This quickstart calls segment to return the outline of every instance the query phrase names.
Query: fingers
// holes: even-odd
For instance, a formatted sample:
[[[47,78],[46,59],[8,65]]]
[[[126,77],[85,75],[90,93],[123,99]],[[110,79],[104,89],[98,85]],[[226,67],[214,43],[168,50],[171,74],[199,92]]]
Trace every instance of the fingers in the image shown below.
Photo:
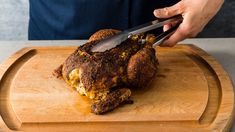
[[[172,47],[177,44],[177,42],[181,41],[186,37],[184,36],[178,31],[177,31],[172,35],[159,46],[164,47]]]
[[[180,23],[182,21],[174,21],[176,22],[172,22],[167,24],[163,26],[163,30],[164,32],[168,30],[172,27]]]
[[[163,42],[160,46],[167,46],[171,47],[175,45],[179,42],[185,39],[185,38],[192,37],[196,35],[195,32],[191,31],[193,30],[193,28],[191,24],[192,23],[188,18],[188,16],[186,16],[183,21],[178,28],[168,39]],[[172,26],[174,26],[173,24]]]
[[[170,7],[166,7],[161,9],[158,9],[154,10],[154,15],[159,18],[167,18],[180,14],[182,14],[184,10],[184,7],[181,1],[176,4]]]
[[[220,8],[223,2],[217,2],[220,1],[224,1],[222,0],[213,0],[215,1],[209,0],[194,0],[196,1],[188,0],[181,0],[181,1],[174,5],[169,7],[154,10],[154,15],[159,18],[168,18],[177,15],[181,14],[183,18],[182,22],[176,31],[166,40],[159,46],[173,46],[180,41],[181,41],[186,38],[193,37],[195,37],[198,33],[202,31],[205,26],[209,21],[216,13]],[[168,30],[170,28],[176,24],[172,23],[170,24],[164,25],[164,31]]]
[[[154,10],[154,15],[159,18],[166,18],[174,16],[180,14],[182,14],[184,9],[183,10],[183,6],[182,2],[178,2],[178,3],[170,7],[168,7],[160,9]],[[179,41],[183,40],[184,37],[182,36],[181,35],[179,32],[175,32],[168,40],[164,41],[164,43],[159,46],[173,46]],[[164,25],[163,30],[163,31],[167,31],[168,30],[173,26],[177,24],[179,22],[174,22],[176,23],[172,23]]]
[[[172,24],[167,24],[163,26],[163,30],[164,32],[168,30],[172,27]]]

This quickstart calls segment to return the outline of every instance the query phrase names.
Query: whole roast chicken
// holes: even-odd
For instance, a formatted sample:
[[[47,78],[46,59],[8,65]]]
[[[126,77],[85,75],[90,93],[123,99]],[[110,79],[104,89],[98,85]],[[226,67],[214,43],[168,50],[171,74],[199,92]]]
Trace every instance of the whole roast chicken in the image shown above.
[[[54,75],[59,78],[63,78],[67,84],[78,91],[81,95],[86,96],[92,100],[91,108],[91,112],[97,114],[102,114],[112,110],[124,103],[134,103],[130,98],[131,94],[131,89],[144,87],[150,82],[155,75],[157,70],[158,62],[156,57],[154,48],[152,48],[152,44],[154,43],[155,39],[154,35],[146,34],[148,35],[143,34],[134,36],[126,40],[116,47],[111,49],[104,52],[91,52],[91,47],[95,45],[101,40],[116,34],[120,32],[120,31],[112,29],[104,29],[96,32],[89,38],[88,42],[83,45],[78,47],[65,61],[65,62],[54,71]]]

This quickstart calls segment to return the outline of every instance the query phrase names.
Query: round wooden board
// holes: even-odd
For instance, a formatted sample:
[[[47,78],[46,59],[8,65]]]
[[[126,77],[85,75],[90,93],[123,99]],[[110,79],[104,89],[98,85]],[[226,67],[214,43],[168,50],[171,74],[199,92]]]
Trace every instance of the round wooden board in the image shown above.
[[[227,131],[230,127],[233,119],[234,101],[234,93],[232,83],[228,75],[218,63],[217,61],[200,49],[192,45],[178,45],[173,48],[167,48],[159,47],[156,49],[160,65],[157,75],[149,86],[141,89],[132,89],[132,97],[134,101],[134,105],[124,105],[105,115],[95,115],[89,112],[90,105],[89,100],[81,96],[74,90],[68,87],[66,83],[52,76],[52,71],[64,61],[70,53],[71,53],[77,48],[70,46],[38,47],[30,47],[20,50],[3,63],[0,67],[0,113],[3,120],[0,119],[0,130],[9,131],[19,130],[26,131],[72,131],[76,130],[85,131],[190,131]]]

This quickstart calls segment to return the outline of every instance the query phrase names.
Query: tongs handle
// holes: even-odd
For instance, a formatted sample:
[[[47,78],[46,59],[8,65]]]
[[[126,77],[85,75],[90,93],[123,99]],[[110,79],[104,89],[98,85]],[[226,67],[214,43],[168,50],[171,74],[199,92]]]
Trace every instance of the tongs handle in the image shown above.
[[[124,31],[120,33],[113,36],[107,38],[99,42],[91,48],[91,52],[103,52],[110,49],[115,47],[120,44],[127,39],[132,36],[138,34],[146,32],[163,26],[170,23],[182,21],[183,19],[181,15],[178,15],[173,17],[165,19],[158,19],[154,21],[138,26]],[[166,40],[164,39],[171,34],[168,35],[168,33],[172,31],[174,28],[169,31],[160,35],[159,38],[161,39],[157,39],[156,44],[157,44],[163,40]]]
[[[180,15],[178,15],[168,18],[159,19],[152,21],[148,23],[146,23],[142,25],[129,29],[123,32],[127,32],[129,36],[130,37],[134,35],[135,35],[149,31],[163,26],[166,24],[172,23],[173,22],[182,21],[183,19],[184,18]]]
[[[179,27],[180,23],[178,23],[178,24],[172,27],[166,31],[157,36],[155,41],[157,41],[153,44],[153,48],[154,47],[160,44],[164,41],[175,32],[178,27]]]

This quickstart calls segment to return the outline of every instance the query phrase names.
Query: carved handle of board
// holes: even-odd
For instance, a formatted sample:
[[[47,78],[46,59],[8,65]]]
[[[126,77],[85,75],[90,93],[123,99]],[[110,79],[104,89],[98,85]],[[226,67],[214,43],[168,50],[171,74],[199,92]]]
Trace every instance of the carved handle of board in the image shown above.
[[[0,114],[3,120],[9,129],[15,130],[19,130],[21,126],[22,122],[21,121],[15,112],[14,109],[11,104],[11,81],[13,80],[12,75],[13,75],[18,71],[25,61],[26,60],[31,58],[36,52],[37,51],[30,48],[23,48],[23,49],[17,52],[8,59],[8,60],[1,64],[0,75]]]

